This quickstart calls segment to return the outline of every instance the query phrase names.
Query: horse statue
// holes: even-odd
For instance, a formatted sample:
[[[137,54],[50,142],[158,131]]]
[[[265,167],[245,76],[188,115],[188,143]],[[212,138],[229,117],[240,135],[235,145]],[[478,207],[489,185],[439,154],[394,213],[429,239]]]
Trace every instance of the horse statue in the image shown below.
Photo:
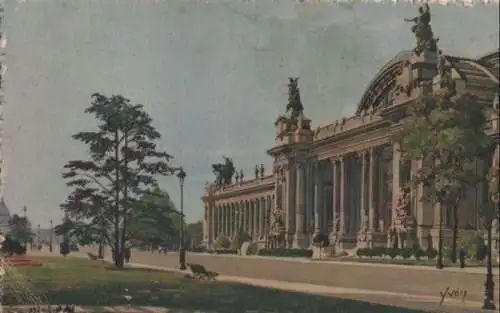
[[[232,179],[236,170],[235,169],[232,159],[224,156],[223,158],[225,162],[221,163],[212,164],[212,171],[215,176],[216,176],[215,183],[217,186],[221,186],[228,185],[232,183]]]
[[[298,86],[298,76],[297,78],[289,77],[288,92],[288,103],[286,107],[286,112],[291,111],[291,116],[295,118],[298,117],[301,112],[303,112],[303,106],[300,97],[300,92]]]

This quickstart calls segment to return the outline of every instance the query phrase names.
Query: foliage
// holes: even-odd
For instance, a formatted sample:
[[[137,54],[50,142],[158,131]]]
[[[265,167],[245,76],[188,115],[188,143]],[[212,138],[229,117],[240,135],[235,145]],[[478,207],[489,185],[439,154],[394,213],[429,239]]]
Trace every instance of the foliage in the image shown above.
[[[407,259],[414,255],[413,254],[414,252],[412,248],[404,248],[400,250],[400,255],[405,259]]]
[[[199,221],[192,223],[188,223],[186,227],[186,238],[188,242],[192,242],[195,246],[197,246],[201,244],[203,240],[203,221]]]
[[[425,255],[429,258],[427,259],[434,259],[438,256],[438,252],[435,248],[430,247],[425,251]]]
[[[297,248],[293,249],[281,248],[265,248],[267,249],[262,249],[258,251],[258,255],[263,256],[285,257],[302,257],[311,258],[313,254],[313,251],[309,249],[303,249]]]
[[[493,140],[486,132],[486,118],[484,114],[485,106],[469,93],[458,95],[451,91],[444,89],[432,94],[422,96],[413,104],[409,108],[408,115],[403,121],[402,131],[398,134],[396,139],[400,146],[403,161],[421,160],[424,164],[410,177],[409,189],[422,185],[426,190],[424,199],[434,204],[438,202],[443,210],[453,210],[453,228],[452,253],[456,256],[456,248],[458,228],[458,204],[466,195],[466,186],[476,186],[480,182],[486,181],[487,173],[477,173],[476,164],[478,159],[484,159],[491,151]]]
[[[22,243],[27,243],[31,241],[35,236],[35,235],[32,231],[30,220],[25,217],[22,217],[17,214],[15,214],[10,217],[9,222],[9,227],[10,231],[9,231],[8,235]]]
[[[11,256],[15,254],[18,255],[22,255],[26,253],[26,248],[19,240],[8,235],[5,238],[5,240],[2,245],[1,251]]]
[[[393,247],[387,249],[387,254],[391,259],[395,259],[399,254],[400,256],[400,249]]]
[[[236,232],[231,240],[231,249],[237,250],[241,248],[241,247],[244,242],[251,241],[251,236],[247,233],[241,230]]]
[[[178,231],[181,218],[180,214],[176,209],[167,192],[157,187],[147,191],[141,196],[139,204],[132,213],[132,217],[129,223],[130,238],[133,239],[136,244],[151,247],[156,250],[159,246],[168,246],[170,239],[177,238]]]
[[[219,235],[216,239],[214,243],[214,247],[217,249],[229,249],[231,245],[231,243],[229,239],[223,235]]]
[[[259,246],[258,243],[254,242],[250,242],[246,250],[245,255],[257,255],[259,250]]]
[[[97,93],[92,95],[92,103],[84,112],[93,116],[97,123],[97,130],[80,132],[71,137],[88,146],[88,160],[70,160],[64,167],[65,171],[62,176],[71,191],[67,199],[61,206],[71,226],[81,228],[73,232],[85,234],[86,239],[95,238],[97,233],[115,252],[115,265],[122,268],[125,243],[131,239],[129,224],[136,214],[136,210],[142,207],[140,199],[149,189],[157,186],[157,176],[173,174],[168,164],[171,157],[168,153],[158,151],[155,142],[160,138],[160,134],[152,125],[152,119],[144,110],[142,105],[131,104],[129,100],[119,95],[108,97]]]
[[[459,241],[459,245],[464,249],[466,255],[470,258],[476,259],[477,258],[477,254],[478,248],[479,247],[484,245],[484,238],[482,233],[478,232],[467,232],[462,235]]]
[[[66,237],[60,244],[60,254],[64,256],[65,258],[71,251],[70,246],[70,242]]]

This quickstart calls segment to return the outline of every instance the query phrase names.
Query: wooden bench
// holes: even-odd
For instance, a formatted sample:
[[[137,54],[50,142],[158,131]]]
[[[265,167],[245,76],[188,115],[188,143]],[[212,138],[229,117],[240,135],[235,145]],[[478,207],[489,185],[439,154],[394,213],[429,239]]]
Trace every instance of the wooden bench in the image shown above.
[[[97,260],[98,258],[99,257],[91,253],[87,253],[88,256],[90,260]]]
[[[205,280],[203,279],[211,280],[215,280],[215,277],[219,275],[218,274],[214,272],[208,271],[203,265],[199,264],[187,264],[191,272],[192,272],[193,278],[200,280]]]

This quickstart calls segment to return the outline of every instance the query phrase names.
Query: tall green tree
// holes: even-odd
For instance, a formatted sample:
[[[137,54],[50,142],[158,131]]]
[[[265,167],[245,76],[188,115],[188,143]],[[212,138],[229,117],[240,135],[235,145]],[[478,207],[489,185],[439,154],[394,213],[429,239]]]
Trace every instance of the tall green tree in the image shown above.
[[[493,140],[486,132],[487,124],[485,114],[486,106],[477,100],[475,96],[468,93],[459,95],[452,91],[445,89],[421,97],[408,108],[408,115],[403,121],[402,131],[397,135],[403,160],[422,160],[422,165],[410,179],[410,187],[424,186],[426,200],[434,204],[438,203],[444,211],[451,210],[453,219],[452,224],[453,232],[452,249],[451,253],[454,263],[456,261],[458,222],[458,204],[466,195],[466,186],[476,186],[487,179],[487,174],[476,170],[477,161],[486,157],[491,151]]]
[[[173,237],[177,237],[177,229],[175,220],[180,218],[180,214],[176,209],[167,192],[158,187],[145,192],[141,198],[140,204],[134,212],[130,225],[130,237],[139,245],[156,248],[160,245],[166,245]]]
[[[15,214],[10,217],[9,222],[9,227],[10,229],[8,235],[18,241],[25,245],[33,239],[36,235],[32,232],[31,223],[27,217],[22,217],[17,214]]]
[[[97,129],[93,131],[78,132],[72,138],[86,145],[88,149],[88,158],[84,160],[73,160],[64,165],[64,172],[62,176],[71,192],[67,200],[61,207],[69,219],[90,227],[100,229],[102,224],[111,225],[109,230],[114,262],[117,267],[123,267],[125,243],[130,239],[129,223],[134,216],[135,209],[141,206],[140,197],[148,190],[157,186],[157,175],[170,175],[172,171],[168,164],[171,157],[168,153],[158,150],[155,143],[160,137],[160,133],[152,126],[152,119],[140,104],[133,104],[127,99],[119,95],[107,96],[97,93],[92,95],[91,105],[84,112],[93,116],[97,123]]]
[[[202,221],[198,221],[193,223],[188,223],[185,228],[187,233],[186,239],[187,243],[194,244],[192,245],[198,246],[202,243],[203,239],[203,223]]]

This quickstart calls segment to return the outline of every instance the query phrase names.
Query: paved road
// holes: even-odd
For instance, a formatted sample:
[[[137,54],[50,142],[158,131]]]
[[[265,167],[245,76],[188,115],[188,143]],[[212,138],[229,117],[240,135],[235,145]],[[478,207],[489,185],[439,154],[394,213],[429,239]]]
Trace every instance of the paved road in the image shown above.
[[[438,296],[448,287],[452,290],[467,290],[466,300],[482,302],[484,293],[484,275],[449,271],[425,270],[419,270],[408,268],[400,268],[396,266],[375,266],[355,264],[313,262],[294,262],[281,260],[222,256],[212,256],[204,254],[187,254],[188,262],[203,264],[207,268],[223,275],[265,279],[280,281],[312,284],[319,285],[403,293],[419,295]],[[131,262],[156,266],[169,267],[178,267],[178,256],[175,252],[165,255],[134,251],[132,255]],[[498,295],[498,276],[495,276],[496,286]]]

